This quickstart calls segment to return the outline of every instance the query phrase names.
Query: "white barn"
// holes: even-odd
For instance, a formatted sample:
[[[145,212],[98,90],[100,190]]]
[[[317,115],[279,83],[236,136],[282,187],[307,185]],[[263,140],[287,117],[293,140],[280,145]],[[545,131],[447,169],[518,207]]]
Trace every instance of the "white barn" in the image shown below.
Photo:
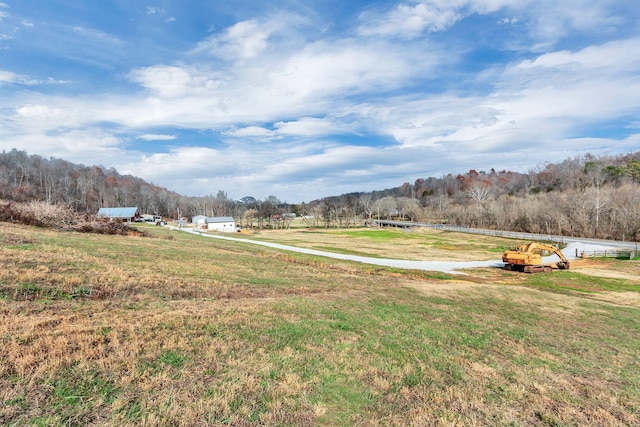
[[[231,217],[206,217],[207,230],[213,230],[223,232],[237,232],[235,220]]]

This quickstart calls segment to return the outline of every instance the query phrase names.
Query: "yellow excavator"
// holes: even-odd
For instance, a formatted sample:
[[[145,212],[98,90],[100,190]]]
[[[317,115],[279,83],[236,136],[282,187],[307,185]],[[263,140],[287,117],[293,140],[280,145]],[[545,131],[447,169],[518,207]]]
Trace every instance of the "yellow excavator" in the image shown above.
[[[527,244],[516,246],[516,247],[503,253],[502,259],[505,264],[505,269],[511,271],[516,271],[528,273],[548,272],[552,272],[552,264],[542,264],[542,257],[543,253],[555,253],[561,260],[555,264],[558,269],[567,270],[570,265],[568,260],[557,247],[535,242],[531,242]]]

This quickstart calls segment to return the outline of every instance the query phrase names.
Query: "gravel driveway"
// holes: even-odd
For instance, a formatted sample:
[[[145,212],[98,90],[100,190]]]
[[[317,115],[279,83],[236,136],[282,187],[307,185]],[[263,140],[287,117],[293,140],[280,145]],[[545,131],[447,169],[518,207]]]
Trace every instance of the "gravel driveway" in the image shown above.
[[[264,246],[294,252],[336,259],[352,261],[381,266],[418,270],[443,272],[453,274],[465,274],[458,270],[473,268],[486,267],[502,268],[504,264],[500,258],[486,261],[423,261],[390,259],[369,257],[336,253],[311,249],[297,247],[275,243],[237,238],[200,232],[190,228],[179,228],[170,226],[170,228],[206,237]],[[571,241],[562,252],[569,259],[576,259],[575,254],[585,251],[594,251],[609,250],[613,248],[584,241]],[[542,260],[546,263],[554,263],[559,260],[554,254]]]

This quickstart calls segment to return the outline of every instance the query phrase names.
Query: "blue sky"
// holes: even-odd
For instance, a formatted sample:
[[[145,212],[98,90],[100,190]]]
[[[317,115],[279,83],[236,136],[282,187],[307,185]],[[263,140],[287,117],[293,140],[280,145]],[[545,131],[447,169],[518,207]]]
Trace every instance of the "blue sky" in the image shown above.
[[[583,154],[625,154],[640,149],[640,6],[629,0],[434,0],[423,1],[251,0],[113,0],[0,0],[0,150],[19,149],[89,165],[113,167],[185,195],[208,195],[223,190],[233,199],[249,195],[263,199],[271,195],[291,204],[349,192],[385,189],[431,176],[495,168],[522,172]]]

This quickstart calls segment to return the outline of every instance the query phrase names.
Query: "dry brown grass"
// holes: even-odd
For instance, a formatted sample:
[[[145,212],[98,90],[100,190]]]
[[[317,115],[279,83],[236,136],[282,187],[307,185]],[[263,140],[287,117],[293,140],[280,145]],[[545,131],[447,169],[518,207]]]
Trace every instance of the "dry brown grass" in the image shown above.
[[[524,276],[493,269],[481,269],[464,278],[435,279],[426,274],[407,273],[330,260],[287,254],[270,249],[213,240],[149,229],[160,238],[134,238],[60,233],[0,223],[0,318],[0,423],[23,425],[146,425],[150,426],[249,425],[632,425],[640,423],[638,308],[594,300],[592,294],[558,293],[532,287]]]

